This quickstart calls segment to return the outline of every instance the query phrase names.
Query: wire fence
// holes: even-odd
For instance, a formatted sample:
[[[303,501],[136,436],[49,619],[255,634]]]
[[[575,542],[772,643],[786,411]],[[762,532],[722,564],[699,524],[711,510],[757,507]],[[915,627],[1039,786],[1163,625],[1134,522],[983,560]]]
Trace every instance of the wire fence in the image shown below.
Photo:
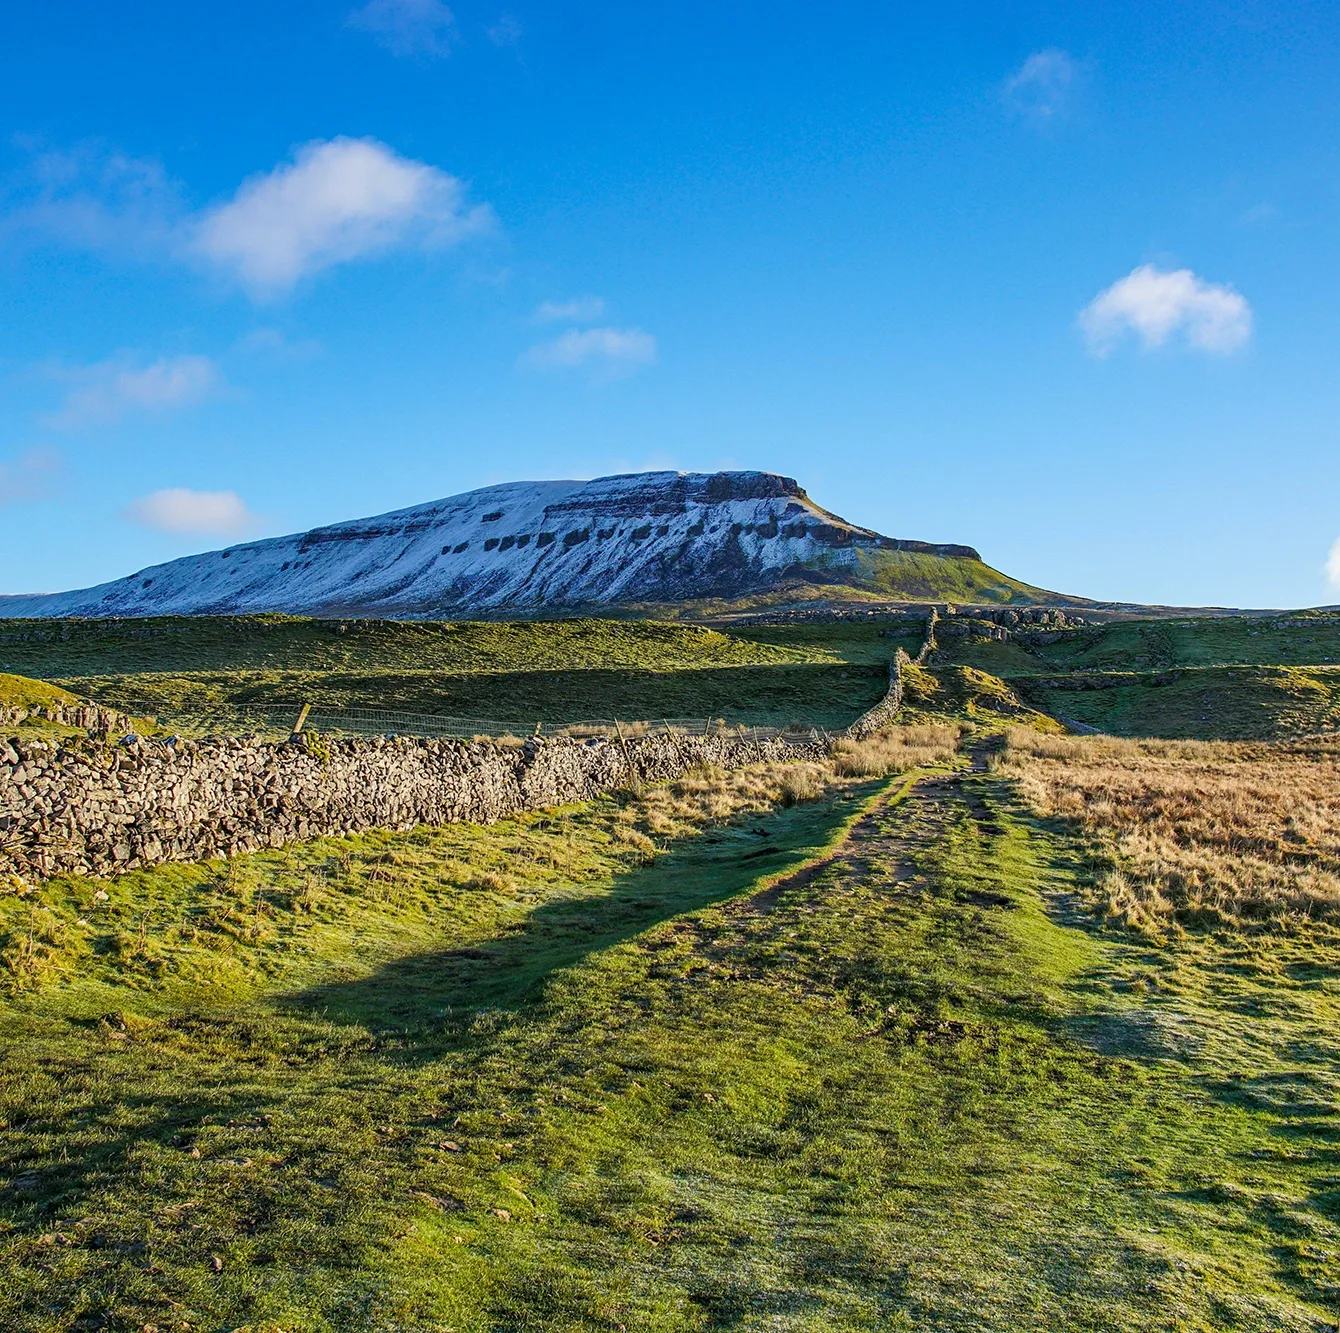
[[[689,736],[728,734],[758,740],[774,738],[799,744],[829,737],[830,732],[809,723],[795,723],[780,727],[756,726],[722,717],[655,719],[588,719],[572,722],[551,722],[425,714],[401,710],[276,703],[229,703],[206,708],[170,705],[160,701],[130,701],[119,699],[106,705],[125,713],[141,725],[148,723],[155,733],[192,737],[227,735],[282,739],[301,729],[333,736],[363,736],[480,739],[635,737],[668,732]]]

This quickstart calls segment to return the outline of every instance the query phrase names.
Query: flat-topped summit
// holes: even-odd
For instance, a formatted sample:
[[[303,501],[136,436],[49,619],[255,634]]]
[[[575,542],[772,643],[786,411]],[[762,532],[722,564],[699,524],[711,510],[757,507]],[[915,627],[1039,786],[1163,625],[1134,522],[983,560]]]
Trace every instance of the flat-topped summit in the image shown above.
[[[0,598],[0,614],[11,616],[133,616],[274,611],[313,614],[412,617],[738,598],[799,582],[916,600],[1028,601],[1036,591],[986,567],[973,547],[896,539],[853,525],[815,504],[794,479],[766,472],[687,473],[664,471],[573,481],[512,482],[396,511],[179,559],[94,588],[64,593]]]

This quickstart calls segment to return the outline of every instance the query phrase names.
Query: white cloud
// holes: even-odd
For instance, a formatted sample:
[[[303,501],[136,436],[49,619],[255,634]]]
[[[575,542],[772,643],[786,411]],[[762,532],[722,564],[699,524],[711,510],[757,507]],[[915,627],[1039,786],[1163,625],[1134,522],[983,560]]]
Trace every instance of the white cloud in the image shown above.
[[[60,457],[52,451],[45,449],[28,450],[10,462],[0,463],[0,505],[38,499],[47,493],[51,481],[60,468]]]
[[[0,184],[0,238],[43,238],[91,251],[209,265],[240,281],[256,298],[284,293],[307,274],[403,245],[426,249],[451,245],[491,228],[495,219],[489,206],[470,203],[463,182],[436,167],[402,157],[375,139],[340,138],[310,141],[296,149],[293,159],[243,182],[231,200],[200,210],[191,210],[158,163],[84,145],[68,152],[35,152],[22,175]]]
[[[1005,100],[1017,113],[1038,121],[1054,119],[1068,107],[1078,80],[1080,68],[1077,62],[1065,51],[1054,47],[1032,53],[1006,81],[1003,88]]]
[[[233,491],[208,492],[179,488],[158,490],[134,501],[124,509],[124,516],[139,525],[159,531],[180,534],[199,534],[221,536],[236,536],[257,528],[257,520],[240,497]]]
[[[1206,282],[1188,269],[1162,271],[1151,265],[1140,266],[1102,292],[1081,312],[1078,321],[1093,353],[1104,356],[1127,331],[1134,333],[1146,348],[1160,347],[1180,333],[1190,347],[1223,355],[1239,348],[1250,339],[1253,324],[1251,308],[1245,298],[1230,286]]]
[[[1334,587],[1340,588],[1340,538],[1336,538],[1330,549],[1325,567],[1325,572],[1329,583]]]
[[[235,275],[255,296],[266,297],[287,290],[304,277],[335,265],[402,245],[426,248],[449,245],[492,226],[491,209],[468,204],[463,182],[437,168],[401,157],[374,139],[338,138],[307,143],[297,150],[294,160],[244,182],[232,200],[207,212],[198,225],[193,246],[197,253]]]
[[[637,328],[598,327],[584,330],[571,329],[551,341],[530,348],[521,358],[522,364],[539,369],[569,369],[588,366],[600,381],[618,378],[634,373],[639,367],[654,363],[657,358],[657,345],[653,336]]]
[[[197,355],[178,355],[139,365],[126,355],[81,368],[55,372],[57,377],[74,383],[61,408],[43,419],[45,424],[60,429],[73,429],[114,422],[130,412],[160,413],[198,403],[222,389],[224,382],[217,366],[210,358]]]
[[[533,311],[532,322],[541,323],[564,321],[584,323],[597,319],[605,312],[605,301],[600,297],[588,295],[561,302],[544,301]]]
[[[348,25],[368,32],[395,55],[422,55],[440,57],[448,54],[456,38],[456,24],[451,10],[439,0],[371,0],[366,4],[355,10],[348,17]]]

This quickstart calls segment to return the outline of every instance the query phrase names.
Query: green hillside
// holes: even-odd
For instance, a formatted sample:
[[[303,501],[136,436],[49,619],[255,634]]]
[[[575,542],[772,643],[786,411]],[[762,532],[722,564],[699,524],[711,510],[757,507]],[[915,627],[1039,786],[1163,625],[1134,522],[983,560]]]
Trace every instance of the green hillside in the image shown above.
[[[530,729],[536,722],[569,723],[600,717],[645,720],[717,717],[749,725],[781,726],[793,721],[833,728],[843,728],[879,699],[887,687],[887,665],[799,664],[780,666],[703,667],[674,671],[609,668],[568,670],[447,673],[424,671],[299,672],[257,671],[158,673],[72,677],[63,682],[124,711],[159,715],[166,720],[198,714],[226,716],[230,707],[283,707],[289,717],[301,702],[332,710],[363,708],[496,721]]]
[[[1020,631],[1004,642],[984,638],[980,632],[957,637],[953,621],[943,628],[934,662],[964,664],[1000,676],[1033,706],[1060,719],[1124,736],[1272,739],[1340,728],[1340,616],[1320,611],[1272,616],[1233,616],[1121,621],[1060,632]],[[974,622],[959,617],[958,628],[973,629]]]
[[[0,620],[0,668],[44,677],[250,669],[302,671],[373,670],[431,670],[449,673],[583,668],[589,666],[673,670],[718,666],[769,664],[806,659],[782,646],[758,647],[711,628],[644,621],[581,619],[513,622],[342,620],[266,615],[54,620]]]
[[[0,708],[33,708],[49,705],[66,705],[79,703],[80,699],[69,691],[48,682],[14,674],[0,673]]]

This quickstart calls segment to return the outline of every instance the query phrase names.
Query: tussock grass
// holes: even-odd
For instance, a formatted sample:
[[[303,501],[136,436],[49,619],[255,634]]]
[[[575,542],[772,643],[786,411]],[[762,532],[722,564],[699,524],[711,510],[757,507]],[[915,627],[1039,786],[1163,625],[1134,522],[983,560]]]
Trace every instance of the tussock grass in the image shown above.
[[[1113,865],[1101,884],[1107,913],[1143,931],[1158,932],[1176,923],[1230,925],[1340,920],[1340,738],[1270,743],[1132,740],[1101,736],[1061,737],[1013,727],[996,770],[1016,780],[1024,797],[1038,813],[1071,821],[1102,845]]]
[[[963,728],[953,724],[927,723],[886,728],[863,740],[838,740],[832,749],[832,764],[839,775],[851,777],[879,777],[908,771],[914,768],[953,763]]]

